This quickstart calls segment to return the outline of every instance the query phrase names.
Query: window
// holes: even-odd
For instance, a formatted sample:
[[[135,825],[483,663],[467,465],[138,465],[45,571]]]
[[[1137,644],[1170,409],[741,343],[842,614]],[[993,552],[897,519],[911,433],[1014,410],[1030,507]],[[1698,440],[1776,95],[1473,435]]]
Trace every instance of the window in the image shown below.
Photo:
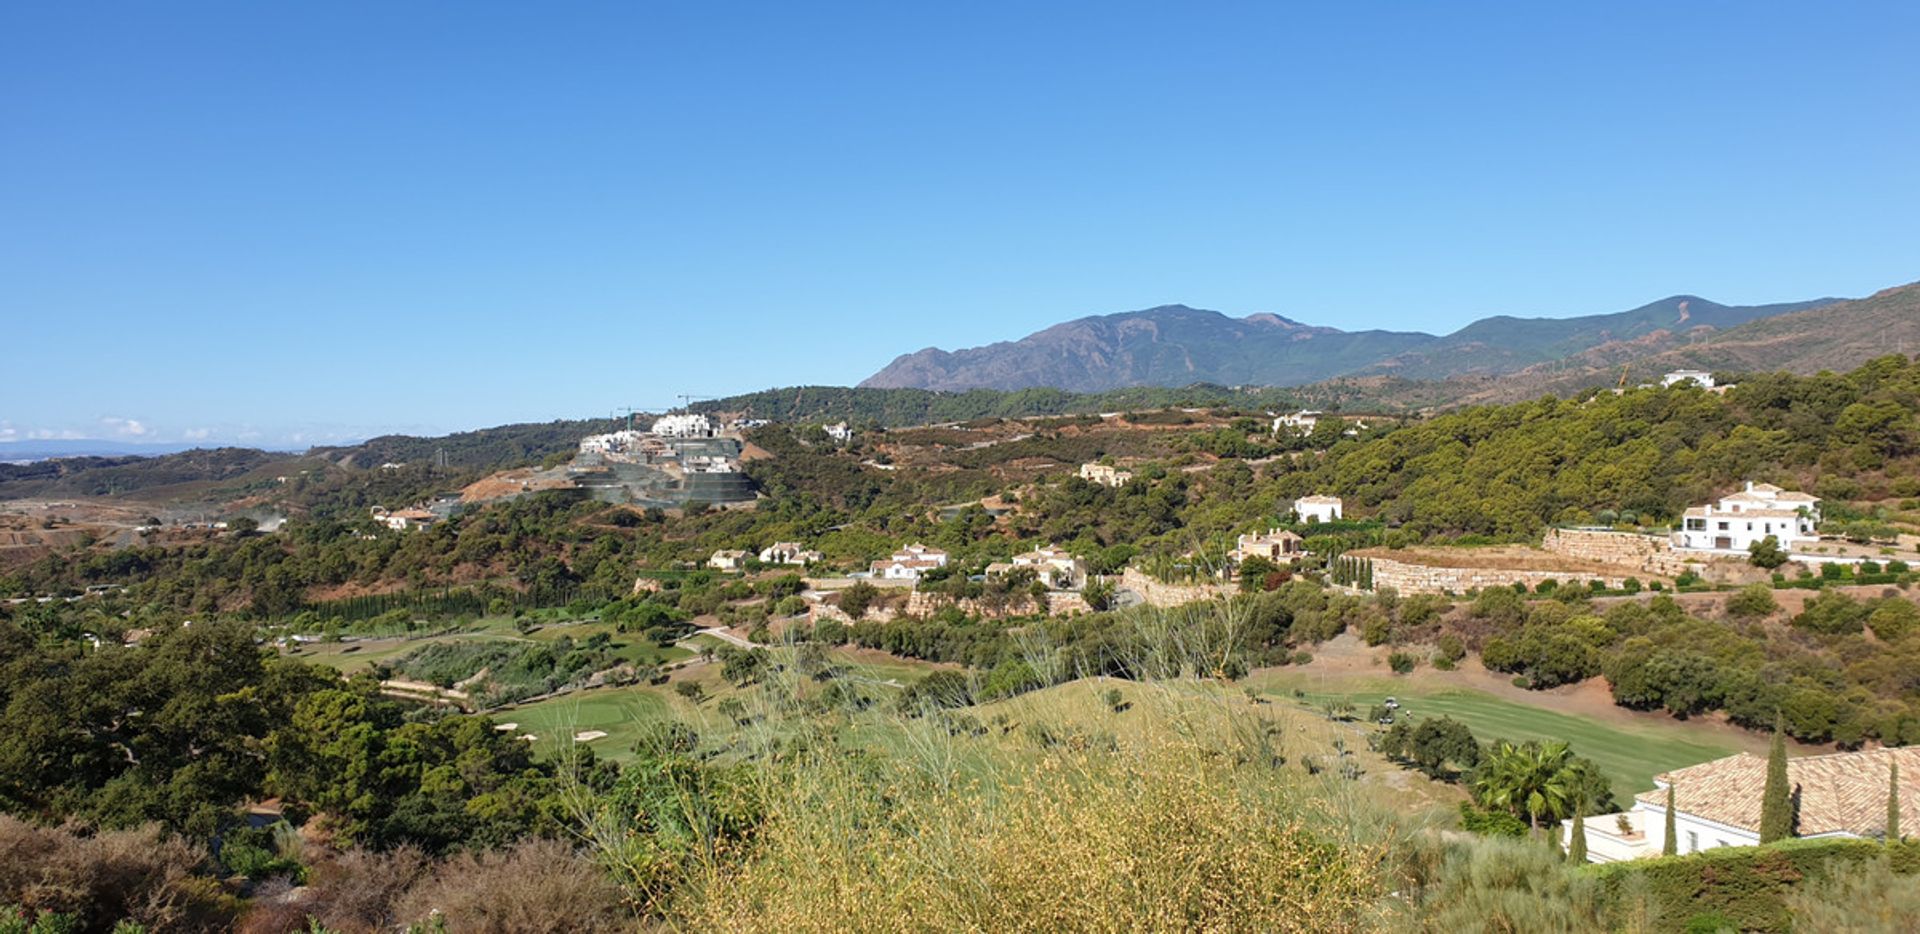
[[[1718,530],[1723,531],[1729,531],[1729,523],[1725,521],[1720,521],[1718,524]]]
[[[1688,852],[1699,851],[1699,839],[1696,831],[1688,831]]]

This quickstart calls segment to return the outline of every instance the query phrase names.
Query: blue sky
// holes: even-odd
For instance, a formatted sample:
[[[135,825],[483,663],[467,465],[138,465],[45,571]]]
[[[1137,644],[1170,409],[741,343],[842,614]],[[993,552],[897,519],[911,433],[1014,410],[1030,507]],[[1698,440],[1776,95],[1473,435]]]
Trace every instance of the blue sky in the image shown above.
[[[1242,315],[1264,310],[1323,325],[1448,331],[1484,314],[1567,315],[1616,311],[1682,291],[1733,304],[1859,294],[1920,278],[1920,5],[1888,4],[1416,4],[179,3],[6,5],[0,20],[0,439],[47,435],[297,444],[397,430],[428,432],[667,405],[681,392],[718,395],[776,385],[856,382],[904,351],[1002,341],[1071,317],[1180,302]]]

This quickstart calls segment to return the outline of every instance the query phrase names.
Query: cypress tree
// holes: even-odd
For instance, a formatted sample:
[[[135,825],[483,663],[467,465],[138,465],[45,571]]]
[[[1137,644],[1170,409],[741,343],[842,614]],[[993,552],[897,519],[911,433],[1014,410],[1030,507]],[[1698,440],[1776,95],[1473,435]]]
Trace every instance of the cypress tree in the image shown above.
[[[1571,823],[1570,840],[1567,852],[1568,862],[1578,865],[1583,864],[1587,861],[1587,848],[1582,811],[1576,810]]]
[[[1887,808],[1886,839],[1889,843],[1898,842],[1901,838],[1899,788],[1898,790],[1899,773],[1897,760],[1890,760],[1889,785]]]
[[[1669,783],[1667,790],[1665,822],[1665,829],[1662,855],[1667,856],[1677,855],[1677,833],[1675,811],[1675,792],[1673,783]]]
[[[1792,836],[1793,812],[1787,767],[1787,759],[1782,724],[1777,715],[1768,761],[1759,830],[1759,843],[1766,844]]]

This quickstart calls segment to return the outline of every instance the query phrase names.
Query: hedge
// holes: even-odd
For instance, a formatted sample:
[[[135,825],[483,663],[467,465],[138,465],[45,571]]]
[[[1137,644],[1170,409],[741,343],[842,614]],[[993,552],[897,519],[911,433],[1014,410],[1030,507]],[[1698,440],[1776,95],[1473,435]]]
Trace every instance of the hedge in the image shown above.
[[[1696,916],[1717,914],[1740,931],[1787,932],[1792,926],[1785,899],[1804,880],[1826,878],[1838,866],[1855,864],[1890,855],[1895,872],[1910,874],[1920,872],[1920,841],[1906,841],[1890,846],[1877,841],[1858,839],[1801,839],[1760,846],[1716,848],[1688,855],[1594,865],[1580,870],[1597,878],[1616,908],[1630,878],[1644,879],[1646,894],[1658,914],[1680,926]]]

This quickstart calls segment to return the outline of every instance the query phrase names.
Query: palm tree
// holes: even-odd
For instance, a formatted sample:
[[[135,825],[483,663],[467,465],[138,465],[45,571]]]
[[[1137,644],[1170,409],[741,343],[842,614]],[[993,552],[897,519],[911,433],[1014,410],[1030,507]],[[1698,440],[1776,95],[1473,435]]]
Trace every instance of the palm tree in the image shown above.
[[[1474,780],[1475,790],[1483,805],[1506,808],[1514,814],[1526,814],[1531,828],[1538,829],[1542,818],[1557,819],[1571,812],[1577,791],[1571,751],[1565,742],[1515,744],[1509,741],[1500,741],[1479,769]]]

